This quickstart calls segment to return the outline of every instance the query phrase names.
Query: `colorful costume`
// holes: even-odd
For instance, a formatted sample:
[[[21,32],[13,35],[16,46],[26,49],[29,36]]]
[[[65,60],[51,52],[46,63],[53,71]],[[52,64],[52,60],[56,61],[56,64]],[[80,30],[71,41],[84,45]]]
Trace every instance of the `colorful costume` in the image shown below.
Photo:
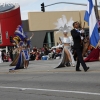
[[[85,62],[89,62],[98,61],[99,59],[99,55],[100,49],[98,47],[97,49],[93,49],[92,51],[87,58],[84,59]]]
[[[23,49],[22,50],[24,58],[24,60],[29,60],[29,52],[27,46],[28,44],[26,42],[26,45],[23,41],[22,46]]]
[[[100,32],[99,35],[99,41],[96,49],[93,49],[92,51],[87,58],[84,59],[85,62],[91,62],[100,60]]]
[[[24,67],[24,60],[29,60],[28,50],[26,49],[24,51],[23,47],[26,46],[24,47],[26,48],[29,42],[30,41],[29,39],[27,44],[26,42],[26,45],[24,45],[24,41],[23,43],[24,39],[27,39],[27,35],[25,34],[24,33],[22,27],[19,25],[17,28],[16,32],[15,30],[15,35],[16,35],[13,39],[13,44],[16,45],[16,46],[18,50],[19,51],[17,55],[13,61],[10,65],[11,66],[17,65],[16,66],[16,67],[8,70],[12,70],[23,69]],[[23,55],[24,53],[24,57]]]

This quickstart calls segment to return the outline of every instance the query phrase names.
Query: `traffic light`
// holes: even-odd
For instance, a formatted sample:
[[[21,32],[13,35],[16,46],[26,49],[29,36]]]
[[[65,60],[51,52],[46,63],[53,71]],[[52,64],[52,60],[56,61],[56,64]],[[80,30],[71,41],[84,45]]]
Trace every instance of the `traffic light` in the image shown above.
[[[45,7],[43,2],[41,5],[41,11],[45,12]]]
[[[13,37],[11,35],[10,38],[9,37],[11,44],[13,40]]]

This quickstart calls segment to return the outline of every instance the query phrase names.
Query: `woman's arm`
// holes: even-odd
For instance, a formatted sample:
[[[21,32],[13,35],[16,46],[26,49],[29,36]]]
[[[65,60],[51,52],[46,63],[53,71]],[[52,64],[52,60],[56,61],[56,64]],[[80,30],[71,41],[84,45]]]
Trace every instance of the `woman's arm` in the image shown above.
[[[32,35],[32,36],[26,40],[31,40],[33,38],[34,34],[33,32]]]
[[[59,38],[60,44],[62,44],[62,40],[60,36]]]

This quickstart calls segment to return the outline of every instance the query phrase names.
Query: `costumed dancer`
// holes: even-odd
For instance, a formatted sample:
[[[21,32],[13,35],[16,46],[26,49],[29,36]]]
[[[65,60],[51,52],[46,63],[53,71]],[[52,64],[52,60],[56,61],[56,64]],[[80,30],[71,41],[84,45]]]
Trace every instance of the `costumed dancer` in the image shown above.
[[[100,61],[100,27],[98,28],[99,36],[99,41],[96,49],[95,47],[91,52],[88,57],[83,60],[86,62],[91,62],[96,61]]]
[[[29,46],[30,48],[29,42],[32,38],[33,37],[33,33],[32,35],[29,39],[25,38],[21,46],[22,46],[22,52],[24,59],[24,68],[28,69],[27,68],[29,64],[30,54],[30,50]]]
[[[82,54],[82,50],[81,39],[81,33],[85,32],[83,30],[79,30],[79,24],[76,22],[74,22],[73,25],[74,29],[72,31],[71,29],[71,34],[73,38],[74,44],[74,48],[76,52],[78,57],[76,67],[76,71],[81,71],[80,68],[80,62],[85,72],[90,68],[88,67],[87,66],[83,60]]]
[[[62,18],[58,19],[58,22],[54,24],[57,26],[56,29],[59,29],[59,32],[62,32],[64,36],[65,37],[59,37],[59,39],[63,45],[63,49],[61,59],[57,67],[55,68],[58,68],[65,67],[68,63],[69,62],[71,66],[75,66],[75,62],[73,56],[71,52],[71,42],[72,42],[68,36],[68,32],[70,32],[72,28],[72,25],[73,21],[71,18],[70,21],[67,22],[67,20],[65,16],[66,15],[62,15]]]
[[[27,49],[27,45],[32,37],[34,36],[32,35],[28,40],[27,36],[23,31],[22,27],[19,25],[17,28],[17,30],[15,32],[16,37],[13,38],[14,41],[13,44],[16,45],[17,49],[19,53],[17,56],[17,60],[16,61],[14,60],[16,64],[16,67],[9,70],[13,70],[22,69],[25,67],[26,69],[27,66],[25,60],[26,62],[26,57],[28,61],[29,60],[29,56],[27,52],[28,50]]]
[[[17,36],[13,38],[13,43],[12,43],[14,46],[14,51],[12,52],[16,52],[16,54],[14,53],[13,57],[14,55],[13,59],[13,62],[9,65],[12,66],[16,66],[16,64],[17,64],[20,52],[19,51],[19,42],[21,41],[19,37]]]

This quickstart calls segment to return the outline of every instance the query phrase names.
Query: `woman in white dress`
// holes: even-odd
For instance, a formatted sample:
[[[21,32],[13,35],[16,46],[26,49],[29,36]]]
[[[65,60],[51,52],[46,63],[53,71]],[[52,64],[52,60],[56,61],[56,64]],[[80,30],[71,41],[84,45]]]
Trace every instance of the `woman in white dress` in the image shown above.
[[[67,65],[65,64],[69,62],[71,66],[75,66],[75,62],[73,56],[71,52],[71,48],[72,40],[71,40],[69,36],[68,38],[68,32],[70,32],[72,28],[72,25],[73,21],[71,18],[69,22],[67,22],[67,20],[65,16],[63,14],[62,18],[58,19],[58,22],[56,24],[58,30],[59,28],[59,31],[63,33],[64,36],[59,38],[61,42],[63,45],[63,50],[61,59],[57,67],[56,65],[56,69],[57,68],[65,67]]]

